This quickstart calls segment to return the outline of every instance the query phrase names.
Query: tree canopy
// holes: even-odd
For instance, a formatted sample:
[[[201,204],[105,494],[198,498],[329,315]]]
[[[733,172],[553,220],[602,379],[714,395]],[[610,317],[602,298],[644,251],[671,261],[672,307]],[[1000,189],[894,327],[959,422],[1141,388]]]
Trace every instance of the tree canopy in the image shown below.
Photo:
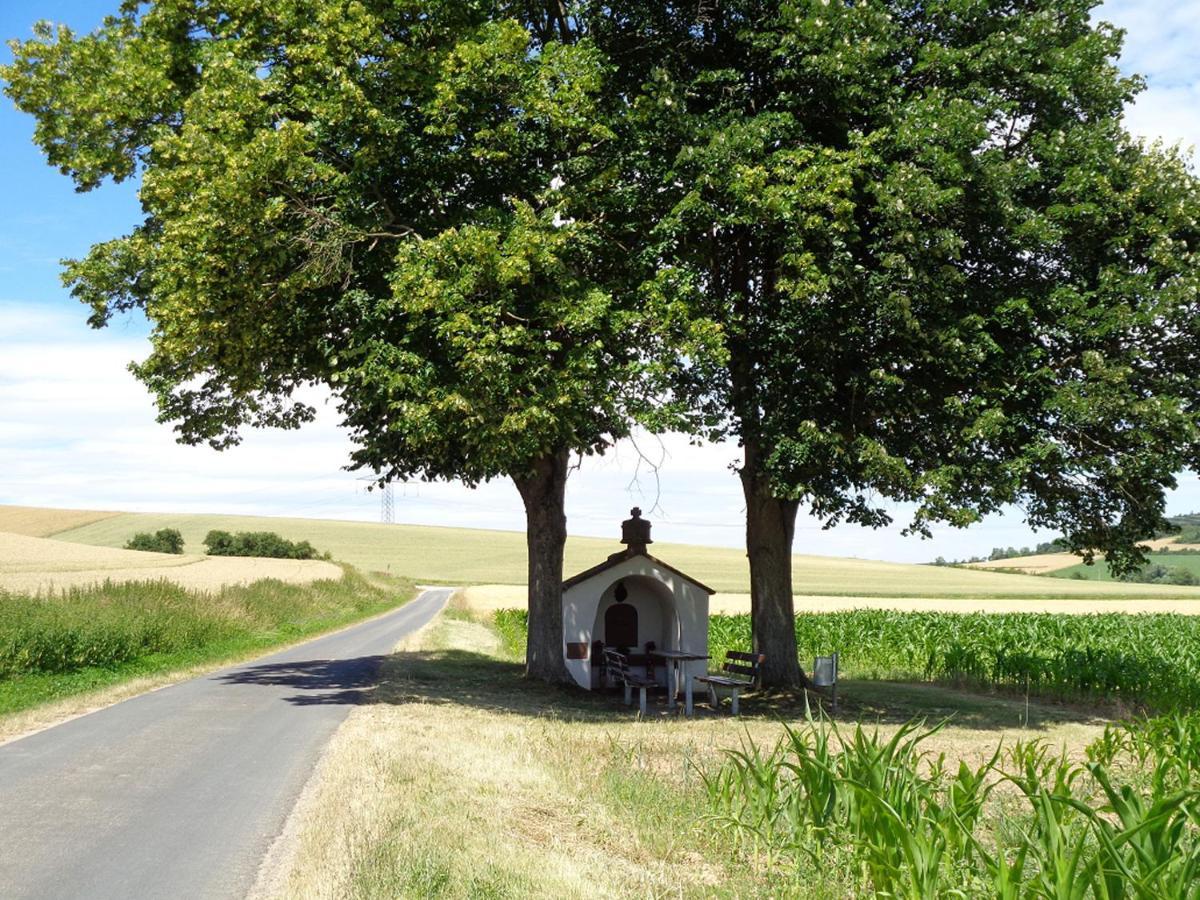
[[[85,190],[138,175],[144,220],[131,234],[102,243],[67,267],[66,280],[98,326],[127,309],[143,309],[153,326],[150,357],[134,367],[183,441],[229,447],[246,426],[298,427],[315,413],[296,393],[309,384],[328,385],[356,442],[352,463],[388,477],[460,478],[468,483],[512,475],[530,513],[531,667],[551,678],[562,671],[559,594],[567,454],[599,452],[640,420],[666,416],[653,349],[662,329],[646,327],[648,305],[633,302],[644,258],[632,252],[619,192],[606,189],[619,175],[619,98],[605,89],[611,63],[553,4],[300,0],[282,4],[248,0],[128,0],[92,34],[39,24],[34,39],[13,45],[14,62],[3,71],[8,95],[37,118],[36,140],[51,161]]]
[[[1164,495],[1180,470],[1197,465],[1199,190],[1181,153],[1129,137],[1121,116],[1142,85],[1117,69],[1121,33],[1092,19],[1091,0],[1031,0],[998,6],[981,0],[870,0],[863,2],[725,0],[615,19],[601,45],[633,44],[650,30],[660,35],[656,60],[644,75],[643,126],[659,153],[647,168],[645,208],[663,283],[723,336],[719,354],[679,369],[679,385],[709,424],[708,437],[742,442],[757,643],[767,651],[770,680],[798,679],[791,630],[790,554],[796,510],[803,504],[830,526],[847,521],[874,527],[890,522],[887,500],[914,504],[911,532],[926,533],[939,521],[963,527],[1011,503],[1021,506],[1030,525],[1062,530],[1074,551],[1102,551],[1118,571],[1138,564],[1138,543],[1163,525]]]
[[[1063,532],[1071,549],[1103,552],[1118,571],[1139,563],[1138,541],[1163,526],[1164,494],[1182,468],[1197,469],[1199,188],[1181,153],[1130,138],[1121,116],[1142,85],[1116,68],[1121,34],[1092,18],[1092,0],[703,0],[697,3],[492,3],[443,0],[128,0],[92,35],[44,26],[15,49],[5,91],[37,120],[37,143],[83,189],[141,174],[144,223],[69,265],[66,279],[100,324],[126,309],[143,308],[154,327],[151,356],[136,369],[184,440],[228,446],[246,425],[298,426],[314,414],[295,394],[305,384],[329,385],[358,444],[353,462],[386,476],[515,478],[530,517],[531,648],[554,677],[563,639],[552,613],[561,577],[562,495],[569,452],[598,452],[637,422],[741,442],[756,645],[767,653],[768,682],[798,682],[789,568],[796,513],[804,504],[827,523],[887,524],[889,500],[914,504],[910,531],[970,523],[1011,503],[1022,506],[1030,524]]]

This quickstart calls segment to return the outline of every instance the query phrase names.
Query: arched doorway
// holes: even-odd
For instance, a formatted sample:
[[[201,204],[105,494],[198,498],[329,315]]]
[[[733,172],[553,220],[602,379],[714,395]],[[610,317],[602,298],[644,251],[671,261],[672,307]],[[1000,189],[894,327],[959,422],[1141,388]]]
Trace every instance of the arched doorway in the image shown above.
[[[627,651],[631,648],[637,648],[639,644],[638,622],[639,618],[637,608],[632,603],[617,603],[608,607],[604,614],[604,641],[607,646]]]

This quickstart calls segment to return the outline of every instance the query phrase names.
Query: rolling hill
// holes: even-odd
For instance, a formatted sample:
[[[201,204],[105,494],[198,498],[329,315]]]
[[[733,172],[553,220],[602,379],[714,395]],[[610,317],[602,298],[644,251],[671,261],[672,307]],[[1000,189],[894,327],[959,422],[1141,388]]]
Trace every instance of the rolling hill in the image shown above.
[[[525,537],[519,532],[290,518],[179,514],[121,513],[57,533],[54,540],[119,548],[136,532],[172,527],[184,533],[187,553],[202,552],[201,542],[209,529],[233,531],[274,531],[291,540],[309,540],[316,548],[366,571],[382,571],[430,582],[466,584],[523,584],[525,580]],[[1200,588],[1075,581],[1005,573],[839,558],[798,555],[794,557],[794,581],[796,594],[828,596],[960,598],[1153,598],[1200,599]],[[743,550],[655,542],[652,547],[653,554],[724,593],[746,593],[749,589],[747,561]],[[568,575],[592,566],[620,547],[616,540],[572,536],[567,543],[565,570]]]

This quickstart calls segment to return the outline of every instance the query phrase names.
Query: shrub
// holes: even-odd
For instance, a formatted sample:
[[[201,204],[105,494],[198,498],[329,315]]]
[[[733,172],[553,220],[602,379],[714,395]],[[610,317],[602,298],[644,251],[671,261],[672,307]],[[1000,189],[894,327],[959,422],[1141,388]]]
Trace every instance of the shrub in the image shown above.
[[[176,529],[166,528],[153,533],[143,532],[135,534],[125,545],[125,549],[173,554],[182,554],[184,549],[184,540],[181,532]]]
[[[205,537],[204,543],[210,556],[262,557],[304,560],[320,558],[329,559],[329,554],[320,554],[308,541],[292,542],[272,532],[239,532],[234,534],[219,530],[211,530]]]

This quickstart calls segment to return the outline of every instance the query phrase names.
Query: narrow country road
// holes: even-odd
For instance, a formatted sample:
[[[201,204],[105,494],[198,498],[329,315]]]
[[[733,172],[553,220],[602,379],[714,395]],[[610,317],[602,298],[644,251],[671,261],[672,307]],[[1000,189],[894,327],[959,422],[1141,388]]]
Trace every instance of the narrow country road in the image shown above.
[[[242,898],[250,888],[262,858],[277,835],[331,734],[374,684],[380,661],[402,637],[430,621],[447,601],[451,589],[435,589],[391,613],[276,654],[144,695],[0,747],[0,898],[151,900],[155,898]]]

